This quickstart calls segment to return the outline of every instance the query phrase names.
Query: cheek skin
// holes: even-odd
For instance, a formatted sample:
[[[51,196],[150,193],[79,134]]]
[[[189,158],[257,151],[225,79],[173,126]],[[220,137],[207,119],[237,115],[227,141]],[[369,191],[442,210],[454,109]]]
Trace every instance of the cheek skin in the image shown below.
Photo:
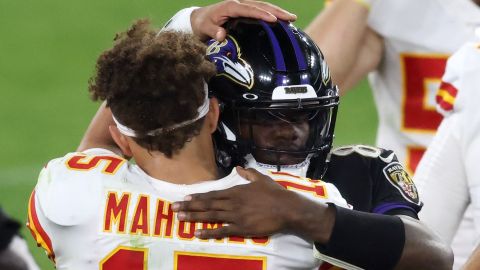
[[[299,141],[299,144],[305,146],[305,145],[307,142],[309,135],[310,128],[308,122],[303,122],[299,124],[294,126],[294,129],[296,134]]]
[[[294,150],[302,150],[307,142],[309,134],[309,126],[308,122],[302,123],[291,124],[282,122],[277,122],[276,124],[258,125],[254,125],[252,128],[252,134],[255,144],[261,147],[271,148],[278,149],[285,148],[287,143],[290,147],[297,148]]]
[[[252,125],[252,138],[250,138],[250,129],[249,125],[240,125],[240,136],[244,139],[253,139],[254,143],[257,147],[278,150],[289,150],[294,151],[305,150],[305,145],[308,139],[309,131],[309,122],[292,124],[283,122],[270,122],[263,124],[256,124]],[[254,151],[253,154],[256,160],[263,163],[285,165],[301,163],[305,158],[305,156],[282,154],[280,155],[269,152],[261,151]]]

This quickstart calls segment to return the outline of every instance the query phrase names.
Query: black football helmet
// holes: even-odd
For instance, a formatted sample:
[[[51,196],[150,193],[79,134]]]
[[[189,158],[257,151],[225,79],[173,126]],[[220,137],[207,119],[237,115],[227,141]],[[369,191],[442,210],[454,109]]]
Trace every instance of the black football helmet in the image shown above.
[[[327,156],[331,149],[334,135],[334,129],[339,98],[338,88],[332,82],[328,67],[321,52],[314,42],[301,30],[290,23],[282,21],[273,24],[258,20],[246,19],[236,19],[226,25],[228,36],[222,43],[211,39],[208,43],[207,56],[217,66],[217,74],[209,82],[210,94],[218,98],[221,110],[218,130],[214,135],[218,163],[226,169],[239,165],[244,165],[246,155],[263,152],[280,157],[282,155],[295,155],[303,160],[310,158],[316,160],[308,173],[321,177],[325,171]],[[260,145],[253,139],[255,131],[253,125],[269,124],[276,121],[283,123],[292,123],[305,120],[308,125],[308,137],[300,147],[291,147],[287,141],[281,146],[271,147]],[[274,165],[279,169],[281,164],[279,157]],[[249,124],[249,128],[241,127],[245,123]]]

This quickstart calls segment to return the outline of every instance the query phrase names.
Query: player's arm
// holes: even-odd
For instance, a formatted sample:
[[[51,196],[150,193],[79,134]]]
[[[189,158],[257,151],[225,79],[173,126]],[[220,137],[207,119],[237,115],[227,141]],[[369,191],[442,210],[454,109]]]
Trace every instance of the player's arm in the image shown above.
[[[214,38],[222,42],[226,36],[226,31],[222,26],[230,19],[240,17],[259,19],[269,22],[274,22],[278,19],[288,21],[295,21],[297,16],[275,5],[266,2],[250,0],[227,0],[204,7],[198,8],[188,8],[180,11],[165,25],[164,29],[177,30],[191,32],[202,39]]]
[[[427,226],[418,220],[411,217],[399,215],[404,225],[405,231],[405,243],[401,257],[395,269],[451,269],[453,264],[453,253],[450,247],[443,241]]]
[[[447,243],[451,243],[470,201],[469,188],[466,169],[469,162],[465,147],[470,145],[465,132],[469,129],[475,130],[475,126],[469,122],[465,122],[465,116],[469,115],[466,111],[466,100],[475,100],[474,96],[465,94],[469,89],[465,79],[470,77],[464,70],[471,70],[471,64],[477,55],[477,49],[467,44],[449,58],[440,88],[437,94],[437,109],[444,117],[433,139],[419,164],[414,177],[425,205],[420,215],[421,220],[436,231]],[[444,218],[445,213],[448,213],[448,218]],[[471,87],[474,91],[477,87]]]
[[[82,139],[79,146],[78,145],[77,151],[81,152],[87,149],[96,148],[101,148],[109,150],[117,154],[122,155],[122,153],[120,149],[114,141],[111,135],[109,130],[109,126],[114,126],[115,124],[112,117],[112,113],[105,103],[103,103],[98,110],[96,114],[93,118]]]
[[[186,196],[186,201],[174,203],[172,207],[174,211],[179,212],[177,217],[181,220],[221,222],[226,222],[230,225],[214,230],[196,230],[196,236],[202,238],[222,237],[232,235],[238,235],[250,237],[270,235],[285,230],[296,231],[311,238],[314,233],[316,238],[327,241],[334,221],[333,216],[333,209],[329,209],[327,204],[318,204],[306,198],[284,188],[269,177],[260,173],[253,169],[244,169],[237,166],[237,172],[246,179],[252,181],[252,183],[237,186],[224,190]],[[301,222],[303,230],[299,229],[297,222]]]
[[[339,87],[342,94],[351,89],[360,80],[377,67],[380,62],[383,51],[383,39],[367,26],[367,20],[369,12],[369,8],[359,0],[333,0],[330,5],[323,10],[310,24],[306,29],[307,32],[321,49],[324,54],[331,71],[333,79]]]
[[[227,222],[229,226],[211,230],[200,230],[195,233],[199,238],[219,238],[231,235],[254,236],[262,236],[284,231],[294,232],[315,241],[320,254],[367,269],[390,269],[394,266],[398,269],[451,269],[452,258],[450,249],[441,242],[424,226],[412,218],[360,212],[346,209],[332,205],[328,207],[309,200],[293,192],[282,189],[267,177],[251,169],[247,170],[238,169],[240,174],[253,182],[249,184],[238,186],[225,190],[187,196],[187,201],[174,203],[173,208],[178,214],[179,220],[194,221]],[[418,246],[424,249],[420,251]]]
[[[377,148],[381,153],[376,157],[363,157],[364,161],[369,163],[370,171],[369,175],[373,176],[373,188],[375,191],[372,200],[372,212],[399,218],[404,228],[390,233],[403,233],[405,240],[401,250],[401,255],[395,269],[451,269],[453,262],[453,254],[449,246],[441,239],[428,227],[418,220],[418,213],[422,207],[422,203],[416,187],[413,181],[398,160],[392,151]]]
[[[228,19],[238,17],[245,17],[261,19],[266,21],[275,22],[277,19],[294,21],[297,16],[270,3],[250,0],[242,0],[238,1],[228,0],[200,8],[190,8],[179,11],[165,26],[164,29],[171,30],[179,30],[191,32],[204,39],[210,37],[222,40],[226,37],[225,29],[222,26]],[[118,154],[123,154],[109,133],[109,126],[115,125],[110,109],[104,103],[100,107],[90,124],[79,145],[76,151],[81,151],[92,148],[104,148]]]

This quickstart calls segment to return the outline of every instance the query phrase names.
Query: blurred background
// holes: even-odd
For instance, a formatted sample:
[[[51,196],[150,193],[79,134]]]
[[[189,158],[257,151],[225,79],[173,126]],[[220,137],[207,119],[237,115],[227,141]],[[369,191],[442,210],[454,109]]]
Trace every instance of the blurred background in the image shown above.
[[[115,33],[126,30],[136,18],[150,18],[155,26],[161,27],[176,11],[184,7],[207,5],[218,1],[193,1],[133,0],[71,1],[49,0],[36,1],[32,0],[0,0],[0,190],[0,207],[25,224],[29,196],[36,183],[38,173],[44,164],[49,160],[75,150],[87,126],[100,104],[89,100],[87,88],[89,78],[93,73],[97,56],[105,49],[110,47]],[[377,117],[368,86],[364,80],[357,88],[342,99],[336,129],[336,145],[358,143],[373,144],[377,125]],[[323,1],[301,0],[272,0],[271,2],[285,8],[298,15],[297,27],[305,27],[309,22],[323,7]],[[32,253],[42,269],[54,269],[41,248],[37,248],[25,226],[21,232],[28,242]]]

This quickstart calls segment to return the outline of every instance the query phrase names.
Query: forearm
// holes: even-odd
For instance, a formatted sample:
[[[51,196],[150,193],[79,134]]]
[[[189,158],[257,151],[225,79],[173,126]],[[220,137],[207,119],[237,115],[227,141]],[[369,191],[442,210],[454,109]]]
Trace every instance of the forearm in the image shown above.
[[[480,269],[480,245],[479,245],[472,254],[467,262],[463,267],[462,270],[476,270]]]
[[[112,116],[110,109],[103,103],[100,107],[96,114],[93,118],[82,139],[79,146],[78,145],[77,151],[81,151],[92,148],[102,148],[110,150],[116,153],[121,154],[121,152],[111,136],[109,130],[109,125],[115,125]]]
[[[306,29],[306,31],[318,45],[324,54],[331,71],[333,80],[342,88],[349,76],[350,72],[357,62],[359,51],[364,41],[365,35],[367,28],[368,8],[352,0],[334,0],[331,5],[324,9],[311,23]]]
[[[192,33],[204,41],[210,38],[214,38],[222,42],[226,37],[227,33],[223,26],[229,19],[243,17],[263,20],[267,22],[276,22],[278,19],[288,21],[295,21],[297,16],[275,5],[262,1],[237,0],[235,1],[223,1],[204,7],[198,8],[194,7],[181,10],[165,25],[164,30],[170,30],[183,31],[188,33]]]
[[[316,256],[321,259],[328,261],[329,258],[334,258],[338,261],[364,269],[375,270],[393,269],[398,262],[401,256],[405,241],[404,227],[402,222],[399,217],[368,213],[346,209],[339,207],[334,207],[335,213],[335,222],[328,242],[318,241],[321,239],[315,239]]]
[[[349,269],[356,269],[355,266],[367,269],[392,269],[400,262],[406,239],[404,225],[399,217],[367,213],[346,209],[332,205],[317,204],[301,198],[296,198],[292,196],[289,201],[290,211],[298,215],[288,215],[288,228],[296,233],[314,241],[319,258]],[[331,261],[332,257],[336,261]]]
[[[450,248],[444,243],[425,226],[415,219],[404,216],[389,216],[341,209],[337,207],[334,219],[334,225],[330,233],[330,238],[327,242],[320,238],[313,238],[320,253],[347,263],[367,269],[440,269],[451,269],[453,262],[453,254]],[[380,258],[375,261],[370,258]]]
[[[441,239],[419,221],[409,217],[401,216],[405,229],[405,243],[402,255],[395,269],[399,270],[404,269],[416,269],[433,270],[452,269],[453,261],[453,253],[449,246],[444,243]]]
[[[325,243],[329,241],[335,221],[335,213],[334,209],[326,204],[320,204],[312,201],[292,192],[287,191],[292,196],[289,202],[290,208],[285,219],[288,220],[287,225],[287,230],[294,232],[296,234],[301,235],[315,242]]]

